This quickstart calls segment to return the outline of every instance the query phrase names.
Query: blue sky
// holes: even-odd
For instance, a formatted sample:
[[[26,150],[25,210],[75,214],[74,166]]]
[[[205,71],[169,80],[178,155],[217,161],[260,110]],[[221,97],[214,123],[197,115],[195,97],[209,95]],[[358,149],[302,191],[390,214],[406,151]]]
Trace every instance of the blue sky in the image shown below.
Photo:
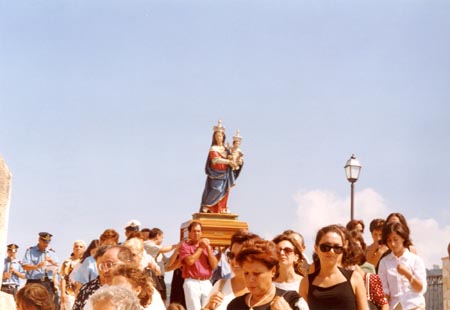
[[[402,212],[412,225],[412,238],[429,267],[440,262],[450,240],[450,141],[448,137],[450,130],[450,2],[440,1],[130,1],[3,1],[0,6],[0,152],[13,174],[13,181],[8,240],[19,244],[22,250],[36,242],[39,230],[54,233],[53,245],[61,260],[69,255],[73,240],[82,238],[88,242],[107,228],[116,228],[123,235],[123,224],[137,218],[147,227],[161,227],[169,244],[177,241],[179,226],[198,210],[205,180],[204,166],[214,124],[222,118],[229,140],[238,128],[242,131],[245,168],[230,195],[230,209],[248,223],[251,230],[269,238],[289,228],[303,232],[310,251],[315,232],[323,225],[348,221],[350,187],[342,168],[353,152],[363,166],[356,188],[355,216],[368,223],[375,217],[385,217],[391,212]]]

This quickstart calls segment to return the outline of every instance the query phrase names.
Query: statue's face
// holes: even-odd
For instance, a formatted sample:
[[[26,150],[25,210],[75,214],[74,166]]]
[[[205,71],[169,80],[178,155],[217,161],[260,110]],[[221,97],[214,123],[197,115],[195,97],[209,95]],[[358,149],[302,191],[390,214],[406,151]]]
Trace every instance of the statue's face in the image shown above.
[[[215,138],[216,142],[218,145],[222,145],[223,143],[224,136],[222,132],[216,132],[215,134]]]

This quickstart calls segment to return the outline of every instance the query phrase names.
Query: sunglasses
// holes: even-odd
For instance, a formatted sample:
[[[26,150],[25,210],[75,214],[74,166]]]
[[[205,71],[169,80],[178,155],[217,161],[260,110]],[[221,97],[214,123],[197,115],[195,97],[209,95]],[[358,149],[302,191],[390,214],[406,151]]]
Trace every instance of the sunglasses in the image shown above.
[[[319,247],[322,252],[327,252],[331,251],[332,248],[335,254],[339,254],[343,253],[344,248],[342,246],[334,245],[334,246],[326,244],[320,244]]]
[[[289,255],[293,253],[294,251],[294,249],[287,247],[283,248],[279,248],[278,252],[280,253],[283,252],[287,255]]]

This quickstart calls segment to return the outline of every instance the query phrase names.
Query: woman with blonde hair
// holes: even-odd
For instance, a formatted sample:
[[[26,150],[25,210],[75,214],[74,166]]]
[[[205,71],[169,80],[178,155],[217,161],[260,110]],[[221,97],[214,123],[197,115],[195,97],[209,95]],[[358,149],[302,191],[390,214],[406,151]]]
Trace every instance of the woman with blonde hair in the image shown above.
[[[25,286],[17,292],[16,296],[16,300],[17,310],[31,310],[29,309],[38,310],[53,310],[55,309],[50,295],[45,287],[40,284],[36,283],[32,283]]]
[[[125,264],[120,266],[112,273],[112,285],[124,286],[133,291],[140,301],[141,308],[147,310],[164,310],[166,309],[159,293],[153,286],[152,281],[146,270],[142,270],[137,264]]]

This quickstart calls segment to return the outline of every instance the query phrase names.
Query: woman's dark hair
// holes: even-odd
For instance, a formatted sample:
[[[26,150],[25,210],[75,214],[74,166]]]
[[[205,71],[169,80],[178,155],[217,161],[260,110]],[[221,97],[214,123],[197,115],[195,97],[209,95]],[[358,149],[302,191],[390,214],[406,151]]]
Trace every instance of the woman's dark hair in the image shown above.
[[[341,236],[342,244],[344,250],[343,251],[342,262],[343,266],[350,255],[350,253],[351,253],[348,246],[348,241],[349,237],[347,237],[349,234],[345,227],[340,225],[338,225],[332,224],[334,225],[329,225],[322,228],[318,231],[316,236],[315,243],[316,246],[319,246],[320,241],[327,233],[332,232],[336,233]],[[319,259],[318,264],[314,261],[315,269],[316,267],[315,272],[319,270],[320,268],[320,261]]]
[[[345,231],[345,227],[338,225],[332,224],[334,225],[329,225],[322,228],[318,231],[316,237],[315,241],[315,245],[319,246],[320,241],[324,235],[325,235],[330,232],[333,232],[339,234],[341,237],[344,248],[345,246],[346,240]]]
[[[364,240],[364,238],[361,232],[360,232],[356,230],[352,230],[354,231],[349,231],[350,235],[350,240],[356,243],[359,243],[359,245],[362,249],[364,251],[366,250],[367,246]]]
[[[97,239],[93,239],[90,243],[89,245],[85,251],[81,259],[80,263],[84,262],[84,261],[87,257],[91,256],[90,252],[94,249],[96,249],[99,245],[99,240]]]
[[[357,225],[361,225],[363,232],[365,227],[363,220],[352,220],[348,222],[346,226],[346,229],[350,231],[355,230]]]
[[[298,260],[294,263],[294,269],[296,273],[302,276],[303,276],[307,273],[306,272],[303,268],[303,262],[305,258],[304,257],[302,253],[302,249],[300,247],[299,243],[290,235],[282,233],[274,238],[273,241],[276,245],[282,241],[287,241],[291,243],[293,245],[294,249],[294,253],[298,256]]]
[[[313,252],[312,257],[312,262],[313,260],[312,266],[315,273],[317,271],[320,270],[321,265],[320,264],[320,260],[316,252]]]
[[[230,244],[229,248],[231,249],[232,245],[235,244],[243,244],[247,242],[247,245],[250,245],[251,240],[261,239],[258,235],[251,233],[245,230],[238,230],[232,235]]]
[[[408,249],[412,244],[412,243],[409,236],[409,229],[399,222],[393,222],[389,223],[386,223],[386,224],[383,229],[382,237],[383,243],[388,245],[387,240],[389,236],[392,232],[397,234],[404,239],[403,246]]]
[[[386,225],[389,222],[392,217],[397,217],[402,225],[404,226],[408,233],[408,235],[410,234],[410,230],[405,217],[400,213],[390,213],[386,219]]]
[[[278,268],[278,262],[279,262],[277,250],[275,243],[271,241],[260,239],[256,239],[249,242],[245,242],[242,249],[239,253],[236,258],[237,264],[241,265],[245,262],[259,262],[266,266],[269,270],[274,267]]]
[[[349,249],[348,253],[349,253],[345,262],[347,266],[356,265],[362,265],[366,262],[366,258],[365,251],[357,244],[350,240],[349,245]],[[346,266],[343,263],[344,267]]]
[[[382,230],[385,224],[385,220],[380,218],[378,219],[373,219],[370,223],[370,224],[369,228],[371,233],[375,230]]]
[[[347,248],[345,251],[345,256],[342,260],[342,266],[345,268],[349,266],[357,265],[361,265],[365,263],[366,259],[365,252],[366,245],[363,238],[362,234],[357,230],[349,231],[345,228],[344,232],[348,241]]]
[[[365,263],[366,259],[365,253],[366,245],[362,234],[359,230],[354,230],[350,231],[342,226],[338,226],[342,231],[343,235],[344,233],[343,246],[344,247],[343,256],[341,262],[342,266],[345,267],[356,265],[361,265]]]

